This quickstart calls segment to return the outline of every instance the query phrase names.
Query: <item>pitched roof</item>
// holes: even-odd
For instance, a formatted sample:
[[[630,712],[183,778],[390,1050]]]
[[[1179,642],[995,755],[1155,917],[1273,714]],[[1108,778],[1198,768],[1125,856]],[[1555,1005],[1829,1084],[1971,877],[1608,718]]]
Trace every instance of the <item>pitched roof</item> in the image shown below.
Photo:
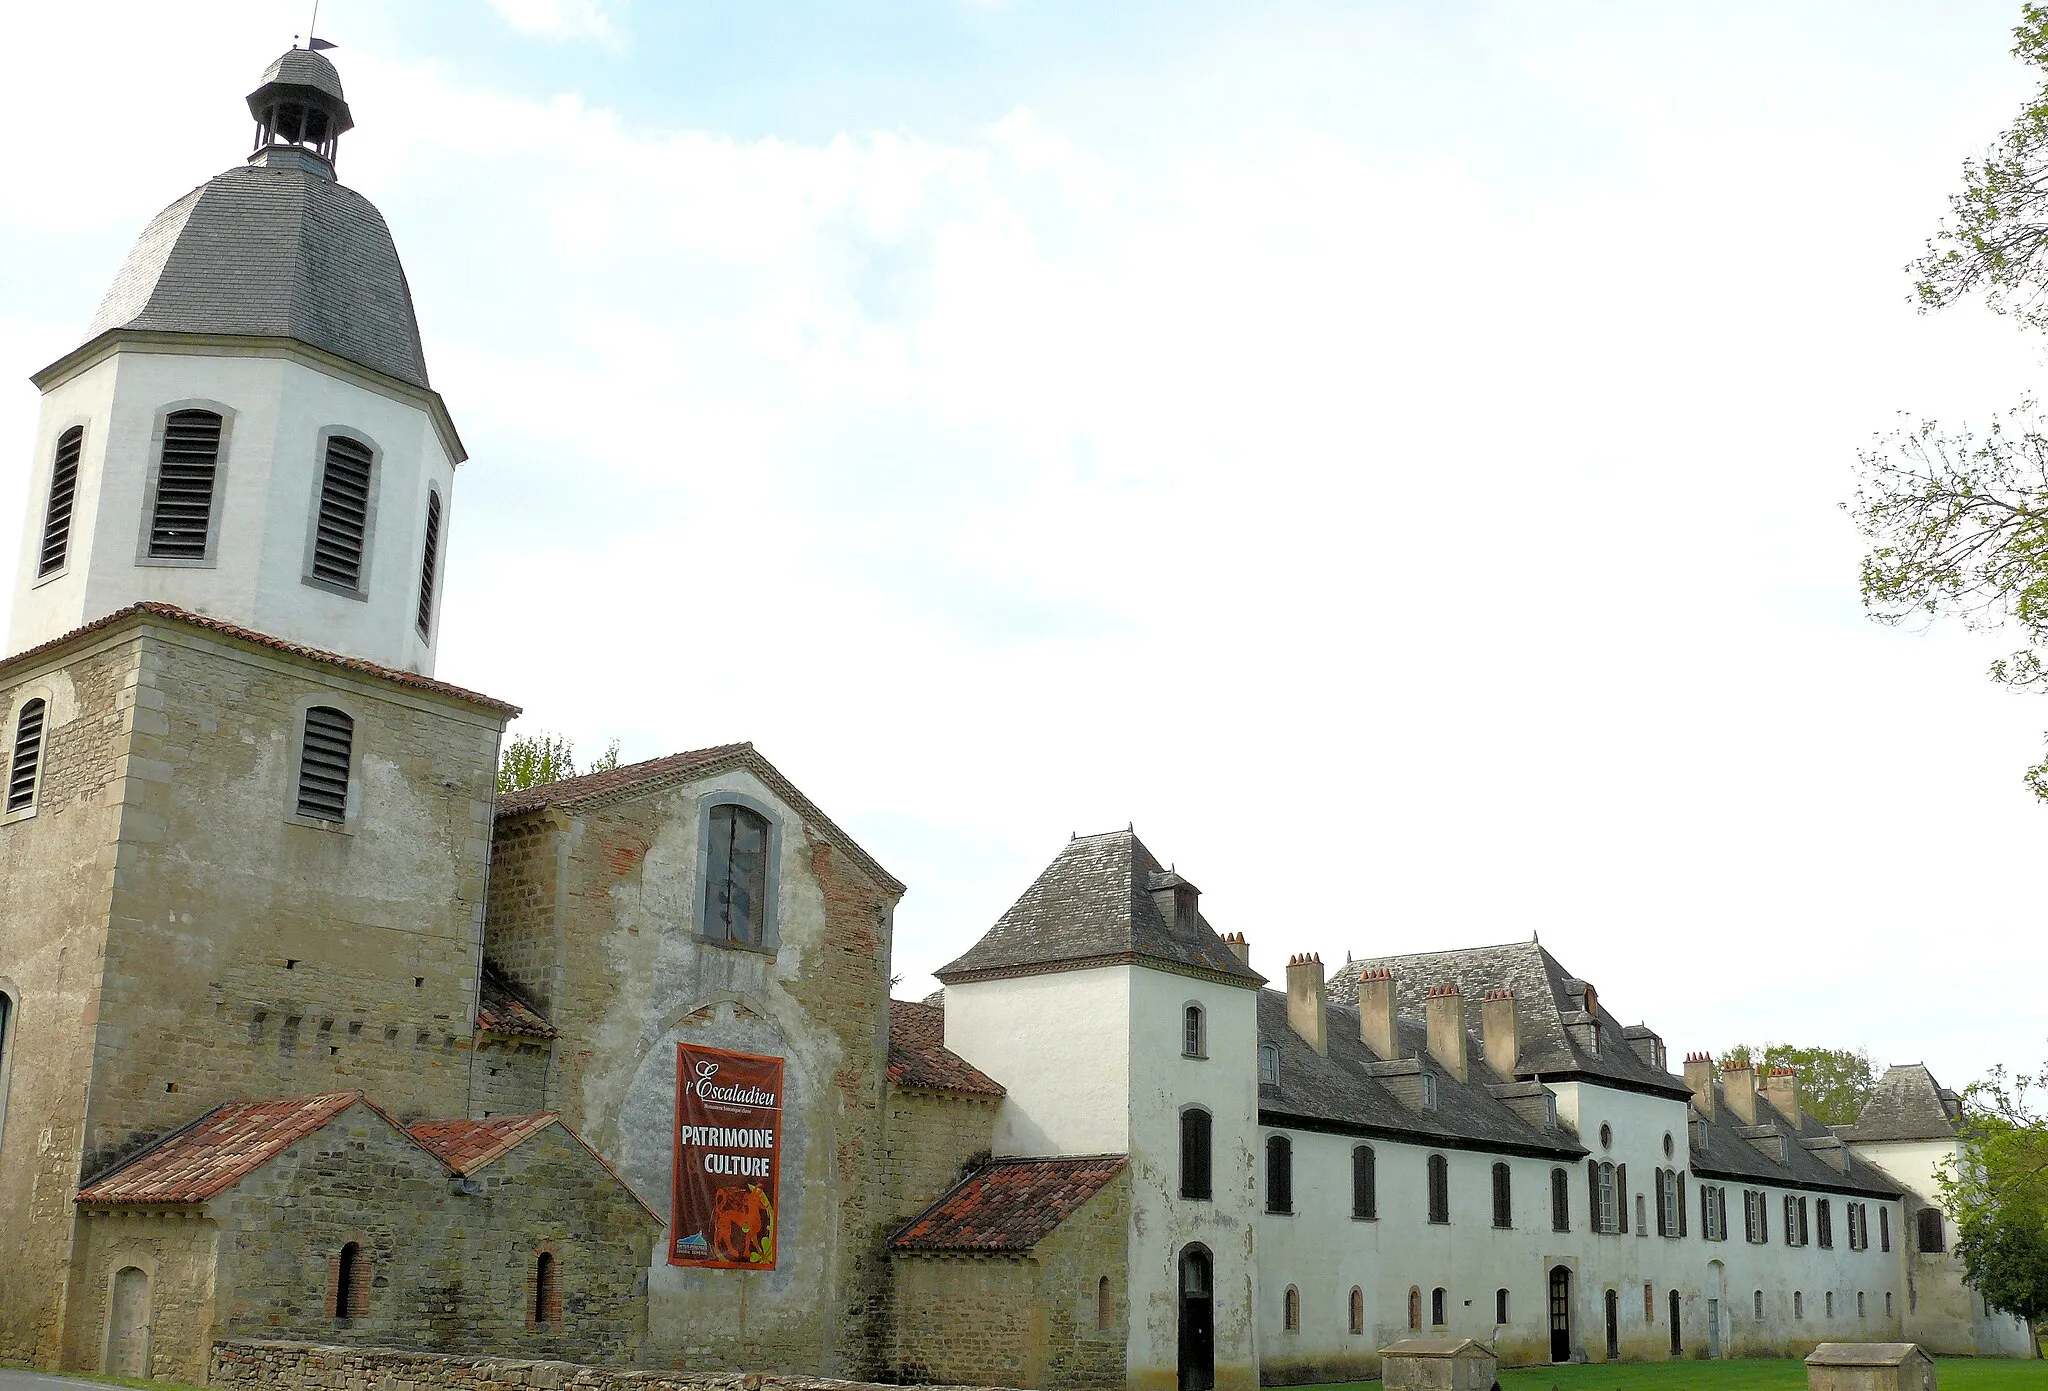
[[[559,1119],[556,1113],[537,1113],[528,1115],[495,1117],[480,1120],[454,1119],[420,1121],[409,1127],[407,1133],[457,1175],[467,1176],[493,1162]]]
[[[1845,1141],[1860,1143],[1951,1138],[1957,1135],[1960,1104],[1953,1093],[1942,1087],[1923,1063],[1890,1066],[1852,1124],[1840,1132]]]
[[[970,1175],[892,1237],[891,1249],[901,1251],[954,1251],[1009,1252],[1029,1250],[1045,1238],[1127,1166],[1125,1155],[1070,1158],[1030,1158],[997,1160]]]
[[[205,1202],[280,1154],[296,1141],[317,1131],[364,1098],[352,1091],[266,1100],[231,1102],[216,1108],[80,1190],[79,1203],[181,1204]]]
[[[355,657],[324,651],[159,601],[140,601],[0,661],[0,671],[62,647],[84,637],[106,631],[144,616],[182,624],[199,630],[305,658],[410,688],[447,697],[512,718],[522,713],[520,707],[444,682]]]
[[[555,1039],[559,1035],[554,1026],[520,996],[512,985],[491,962],[486,961],[481,975],[476,1020],[476,1029],[497,1034]]]
[[[1628,1044],[1623,1027],[1593,993],[1594,1011],[1584,1011],[1585,983],[1572,976],[1542,947],[1534,941],[1352,961],[1332,975],[1327,988],[1330,999],[1356,1005],[1360,975],[1369,968],[1393,971],[1399,1008],[1420,1016],[1429,988],[1456,983],[1461,988],[1469,1031],[1476,1032],[1487,991],[1512,989],[1522,1034],[1520,1076],[1584,1075],[1629,1088],[1677,1097],[1690,1096],[1682,1079],[1643,1061]],[[1566,1025],[1598,1021],[1601,1044],[1596,1055],[1579,1045]]]
[[[834,842],[886,890],[900,895],[906,887],[886,870],[747,741],[682,752],[503,794],[497,800],[497,813],[504,818],[553,806],[577,812],[734,769],[745,769],[767,786],[777,798],[798,813],[807,828]]]
[[[1153,879],[1170,873],[1129,830],[1073,838],[1016,902],[972,948],[934,974],[947,984],[1042,969],[1135,960],[1255,988],[1265,979],[1239,959],[1201,916],[1187,930],[1178,930],[1154,903]]]
[[[890,999],[890,1036],[887,1067],[889,1081],[897,1087],[936,1090],[993,1097],[1003,1096],[1004,1088],[944,1046],[944,1006]]]
[[[1783,1117],[1759,1094],[1755,1105],[1756,1126],[1746,1126],[1726,1101],[1727,1087],[1717,1074],[1715,1116],[1708,1118],[1695,1107],[1688,1113],[1692,1122],[1704,1122],[1704,1132],[1688,1125],[1688,1158],[1690,1170],[1705,1177],[1742,1179],[1788,1187],[1892,1197],[1898,1195],[1898,1184],[1880,1169],[1829,1143],[1838,1139],[1833,1129],[1804,1113],[1797,1127]],[[1802,1139],[1841,1154],[1848,1164],[1846,1173],[1824,1159]],[[1756,1141],[1781,1152],[1782,1159],[1758,1149]]]

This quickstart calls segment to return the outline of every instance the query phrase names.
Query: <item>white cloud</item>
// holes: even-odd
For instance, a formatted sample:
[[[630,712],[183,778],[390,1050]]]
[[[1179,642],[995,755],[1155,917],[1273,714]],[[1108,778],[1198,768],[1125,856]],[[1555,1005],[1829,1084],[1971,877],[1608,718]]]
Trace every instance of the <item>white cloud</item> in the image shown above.
[[[608,45],[616,44],[620,36],[614,19],[621,0],[491,0],[491,4],[506,21],[521,32],[556,39],[578,39],[593,40]]]

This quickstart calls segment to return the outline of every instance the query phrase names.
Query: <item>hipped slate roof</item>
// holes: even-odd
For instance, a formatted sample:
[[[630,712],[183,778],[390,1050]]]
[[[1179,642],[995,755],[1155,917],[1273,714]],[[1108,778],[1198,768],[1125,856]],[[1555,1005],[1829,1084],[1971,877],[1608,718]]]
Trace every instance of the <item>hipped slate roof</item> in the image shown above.
[[[1823,1142],[1836,1138],[1834,1131],[1811,1116],[1802,1114],[1799,1127],[1780,1116],[1759,1092],[1755,1107],[1756,1127],[1747,1126],[1727,1103],[1727,1088],[1717,1075],[1715,1116],[1708,1118],[1694,1106],[1691,1119],[1706,1122],[1704,1149],[1699,1134],[1688,1126],[1688,1158],[1690,1170],[1703,1177],[1748,1180],[1781,1186],[1863,1194],[1884,1198],[1898,1196],[1898,1184],[1879,1169],[1841,1150],[1850,1165],[1845,1173],[1800,1143],[1802,1139]],[[1761,1152],[1743,1132],[1761,1128],[1783,1137],[1783,1161]],[[1775,1149],[1770,1133],[1757,1136]]]
[[[352,1092],[227,1103],[169,1136],[80,1191],[79,1203],[184,1204],[206,1202],[284,1151],[300,1139],[319,1130],[363,1098]]]
[[[1032,1249],[1127,1166],[1123,1155],[1070,1158],[1031,1158],[996,1160],[969,1176],[890,1240],[892,1251],[1018,1252]]]
[[[558,1036],[557,1030],[517,993],[509,981],[490,963],[486,962],[481,976],[476,1021],[476,1029],[497,1034],[551,1039]]]
[[[1870,1098],[1861,1109],[1854,1124],[1841,1132],[1844,1141],[1862,1143],[1953,1138],[1958,1133],[1955,1119],[1961,1111],[1953,1093],[1942,1088],[1925,1065],[1916,1063],[1889,1067]]]
[[[991,1097],[1002,1097],[1005,1088],[944,1046],[944,1007],[893,999],[889,1003],[890,1038],[887,1065],[889,1083],[902,1088],[917,1088]]]
[[[1520,1076],[1586,1076],[1633,1089],[1678,1097],[1690,1095],[1681,1079],[1642,1061],[1624,1038],[1623,1025],[1602,1006],[1593,1011],[1600,1025],[1600,1046],[1597,1056],[1580,1047],[1566,1030],[1567,1019],[1578,1012],[1572,1000],[1582,987],[1539,943],[1518,943],[1353,961],[1329,978],[1329,997],[1355,1006],[1362,972],[1382,968],[1393,971],[1399,1009],[1421,1016],[1429,988],[1457,983],[1463,996],[1469,1032],[1476,1034],[1487,990],[1512,989],[1522,1030]]]
[[[498,816],[507,817],[553,807],[579,812],[734,769],[748,770],[800,816],[807,829],[841,848],[886,891],[900,895],[905,888],[748,742],[692,750],[503,794],[496,801]]]
[[[1153,901],[1151,879],[1168,871],[1129,830],[1073,838],[999,921],[967,952],[935,973],[946,984],[1038,970],[1135,960],[1249,986],[1262,985],[1264,978],[1241,962],[1202,917],[1188,933],[1177,932]]]
[[[289,166],[242,166],[225,171],[165,208],[143,231],[104,298],[88,330],[88,340],[115,329],[296,339],[418,388],[430,387],[409,287],[391,235],[379,212],[361,195],[320,174]]]

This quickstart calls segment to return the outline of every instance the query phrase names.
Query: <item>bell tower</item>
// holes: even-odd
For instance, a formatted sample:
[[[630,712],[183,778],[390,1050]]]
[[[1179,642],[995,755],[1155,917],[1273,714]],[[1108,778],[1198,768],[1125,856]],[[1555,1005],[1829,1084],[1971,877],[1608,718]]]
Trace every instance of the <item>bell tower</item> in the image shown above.
[[[140,601],[158,601],[318,649],[428,676],[433,673],[455,469],[466,455],[440,395],[431,388],[405,274],[388,228],[372,204],[335,180],[338,140],[355,125],[336,68],[322,53],[294,47],[271,64],[247,99],[257,133],[248,158],[169,205],[143,232],[105,295],[82,344],[33,377],[42,397],[8,650],[17,653]]]

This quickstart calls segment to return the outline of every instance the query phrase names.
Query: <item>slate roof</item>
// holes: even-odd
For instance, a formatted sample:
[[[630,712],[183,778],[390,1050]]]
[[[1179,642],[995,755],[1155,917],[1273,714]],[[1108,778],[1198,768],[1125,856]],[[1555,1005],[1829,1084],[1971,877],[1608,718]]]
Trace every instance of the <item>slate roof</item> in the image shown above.
[[[890,1036],[887,1065],[888,1079],[895,1086],[994,1097],[1003,1096],[1004,1088],[944,1046],[944,1007],[893,999],[889,1003]]]
[[[785,804],[798,812],[807,829],[832,841],[888,891],[900,895],[906,888],[754,748],[750,741],[687,751],[499,795],[496,805],[498,816],[505,817],[555,807],[579,812],[737,768],[751,772]]]
[[[1681,1078],[1643,1062],[1626,1040],[1622,1024],[1594,996],[1601,1042],[1597,1057],[1581,1048],[1566,1029],[1567,1020],[1579,1011],[1572,1001],[1583,985],[1534,941],[1352,961],[1332,975],[1327,986],[1330,999],[1356,1005],[1360,975],[1367,969],[1387,968],[1394,974],[1399,1009],[1421,1015],[1429,988],[1456,983],[1461,988],[1469,1032],[1476,1035],[1487,990],[1512,989],[1523,1034],[1520,1076],[1559,1079],[1581,1075],[1626,1088],[1675,1097],[1690,1096]]]
[[[88,329],[87,340],[118,330],[293,338],[420,389],[430,386],[410,291],[393,239],[379,212],[361,195],[308,168],[278,163],[230,168],[169,205],[144,229],[115,278]]]
[[[893,1251],[931,1251],[1013,1252],[1029,1250],[1050,1234],[1127,1166],[1125,1155],[1068,1158],[1029,1158],[996,1160],[972,1174],[896,1233],[889,1244]]]
[[[294,47],[281,55],[268,66],[259,82],[259,90],[272,84],[310,87],[329,96],[339,103],[345,100],[340,76],[333,63],[320,52]]]
[[[558,1036],[557,1030],[516,992],[515,987],[490,963],[486,961],[480,980],[476,1026],[479,1030],[498,1034],[552,1039]]]
[[[1153,901],[1150,880],[1168,872],[1130,830],[1074,838],[973,948],[935,973],[942,982],[951,983],[1056,967],[1138,960],[1250,986],[1263,985],[1264,978],[1238,959],[1204,918],[1198,918],[1190,932],[1177,932]]]
[[[1941,1087],[1924,1064],[1891,1065],[1877,1084],[1874,1094],[1862,1107],[1854,1124],[1839,1132],[1846,1142],[1863,1143],[1954,1138],[1958,1132],[1955,1120],[1961,1109],[1955,1094]]]
[[[526,1115],[488,1118],[480,1120],[456,1119],[421,1121],[409,1127],[407,1133],[457,1175],[468,1176],[507,1153],[558,1119],[556,1113],[539,1113]]]
[[[1899,1196],[1897,1181],[1876,1167],[1849,1154],[1846,1174],[1798,1142],[1803,1139],[1821,1141],[1836,1138],[1835,1131],[1805,1113],[1796,1129],[1758,1095],[1755,1108],[1756,1124],[1784,1136],[1786,1157],[1782,1162],[1759,1151],[1742,1132],[1749,1128],[1727,1103],[1726,1088],[1717,1074],[1715,1115],[1710,1120],[1695,1108],[1689,1113],[1692,1121],[1706,1121],[1706,1146],[1702,1149],[1698,1132],[1688,1125],[1688,1167],[1701,1177],[1746,1180],[1779,1186],[1861,1194],[1886,1198]]]
[[[1426,1051],[1426,1026],[1421,1019],[1400,1018],[1396,1023],[1400,1058],[1420,1058],[1421,1066],[1436,1078],[1437,1106],[1432,1110],[1413,1109],[1368,1070],[1381,1061],[1362,1041],[1356,1006],[1330,1005],[1326,1024],[1328,1055],[1319,1055],[1289,1026],[1287,994],[1268,988],[1259,992],[1258,1013],[1259,1042],[1279,1049],[1279,1086],[1260,1085],[1258,1110],[1263,1124],[1414,1140],[1421,1143],[1548,1156],[1579,1157],[1587,1152],[1568,1131],[1532,1127],[1486,1089],[1509,1081],[1485,1066],[1477,1038],[1468,1036],[1468,1081],[1458,1084]]]
[[[83,1188],[76,1201],[89,1204],[192,1204],[209,1200],[358,1103],[369,1104],[354,1091],[233,1103],[220,1106]]]

